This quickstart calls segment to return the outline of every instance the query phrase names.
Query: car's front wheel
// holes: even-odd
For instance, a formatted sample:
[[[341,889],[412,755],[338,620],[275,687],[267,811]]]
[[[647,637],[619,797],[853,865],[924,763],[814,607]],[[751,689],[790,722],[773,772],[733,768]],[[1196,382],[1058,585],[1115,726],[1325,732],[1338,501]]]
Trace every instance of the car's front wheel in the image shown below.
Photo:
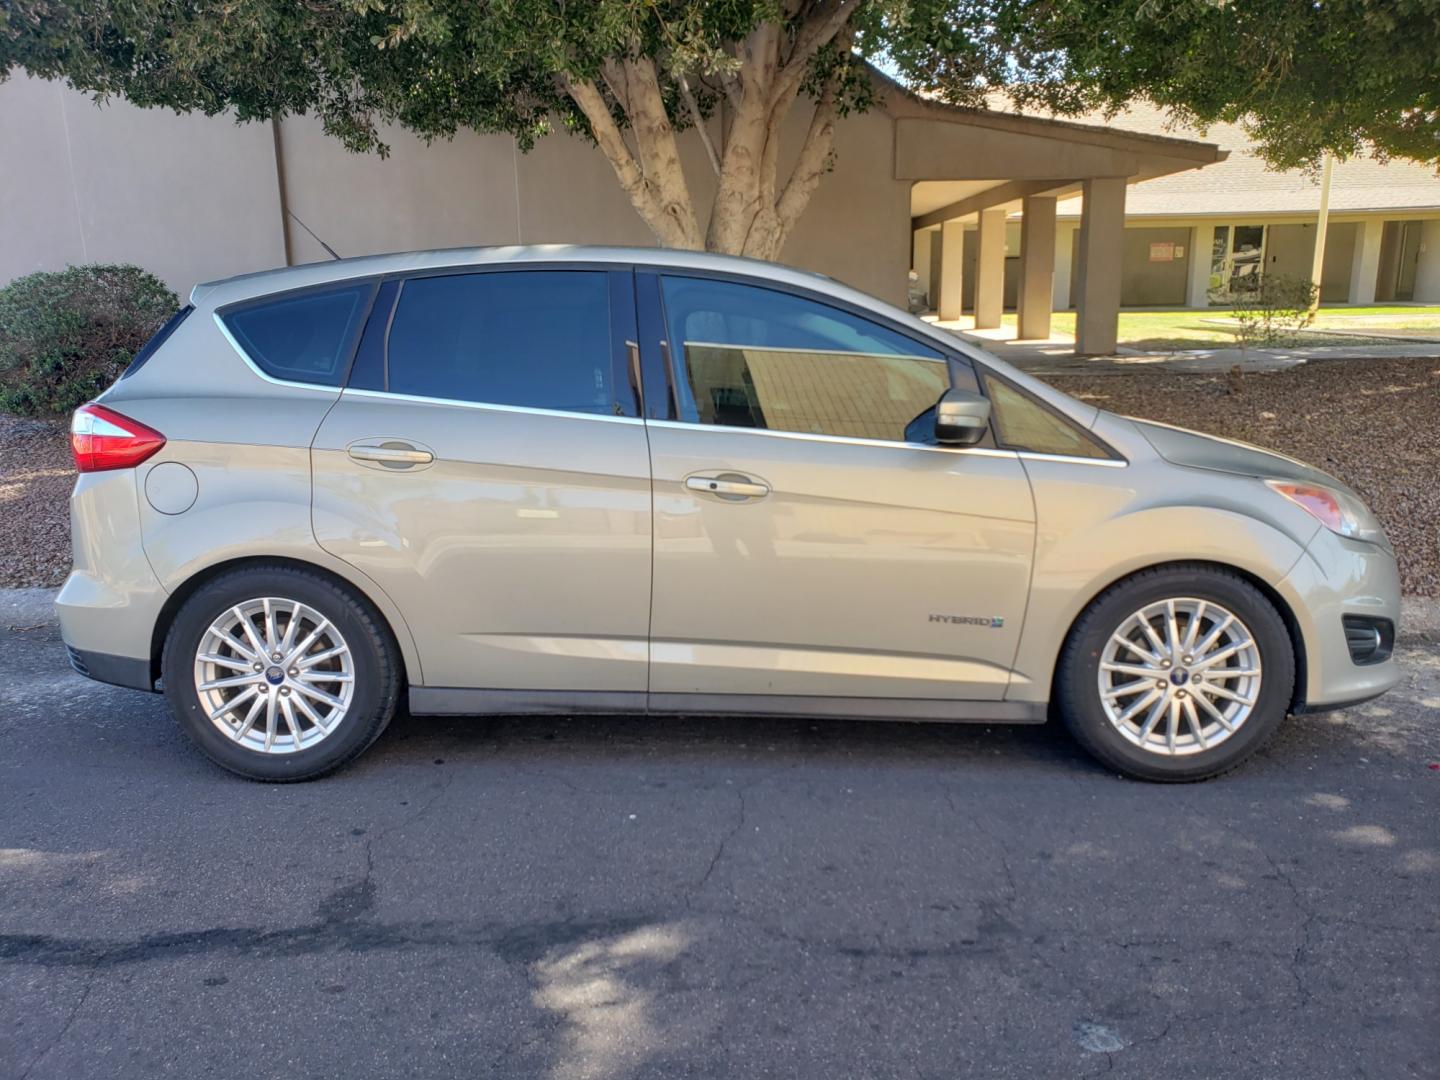
[[[179,723],[204,753],[221,766],[250,779],[282,782],[310,779],[332,771],[356,757],[377,738],[393,715],[398,697],[400,664],[394,641],[371,604],[328,577],[299,568],[278,564],[245,567],[219,574],[188,598],[171,625],[161,657],[165,691]]]
[[[1213,777],[1238,765],[1268,739],[1288,711],[1295,678],[1294,652],[1286,626],[1275,606],[1245,578],[1220,568],[1196,564],[1140,572],[1102,593],[1078,620],[1065,647],[1057,673],[1056,688],[1059,712],[1076,739],[1097,758],[1128,776],[1155,781],[1195,781]]]

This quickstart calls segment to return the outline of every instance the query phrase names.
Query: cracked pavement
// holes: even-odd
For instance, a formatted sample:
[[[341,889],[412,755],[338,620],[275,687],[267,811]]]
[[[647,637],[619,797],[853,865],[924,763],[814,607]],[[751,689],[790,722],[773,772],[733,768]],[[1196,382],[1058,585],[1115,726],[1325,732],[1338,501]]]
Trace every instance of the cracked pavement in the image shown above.
[[[1380,701],[1341,713],[1292,719],[1260,757],[1225,779],[1181,788],[1140,785],[1106,774],[1053,729],[761,720],[399,718],[362,760],[340,775],[308,785],[264,787],[212,768],[180,737],[160,698],[94,684],[70,673],[48,611],[29,619],[0,604],[0,1079],[101,1077],[1037,1077],[1435,1077],[1440,1060],[1440,768],[1440,645],[1413,643],[1402,652],[1406,682]]]

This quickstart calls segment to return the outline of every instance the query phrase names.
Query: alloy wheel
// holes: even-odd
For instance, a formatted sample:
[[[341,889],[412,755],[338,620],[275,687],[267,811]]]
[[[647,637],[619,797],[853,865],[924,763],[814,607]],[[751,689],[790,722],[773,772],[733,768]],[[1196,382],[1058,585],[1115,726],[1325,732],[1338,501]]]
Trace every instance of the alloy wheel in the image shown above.
[[[1208,751],[1230,739],[1251,715],[1259,696],[1262,676],[1261,658],[1253,633],[1233,612],[1212,601],[1189,597],[1162,600],[1147,605],[1125,619],[1107,641],[1101,654],[1097,683],[1104,711],[1112,726],[1127,740],[1145,751],[1171,757]]]
[[[201,637],[194,663],[194,686],[212,724],[232,742],[263,754],[290,754],[313,747],[335,732],[346,716],[354,695],[355,679],[351,650],[336,626],[316,610],[296,600],[265,596],[234,605],[215,619]]]

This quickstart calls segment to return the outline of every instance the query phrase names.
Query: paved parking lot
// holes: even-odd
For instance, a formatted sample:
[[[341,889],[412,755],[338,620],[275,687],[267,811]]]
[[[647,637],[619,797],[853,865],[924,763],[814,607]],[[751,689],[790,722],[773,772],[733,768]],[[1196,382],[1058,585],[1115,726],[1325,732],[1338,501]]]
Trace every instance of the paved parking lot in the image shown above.
[[[850,1077],[1435,1077],[1440,1059],[1440,646],[1411,646],[1401,690],[1352,712],[1292,720],[1259,759],[1222,781],[1170,789],[1122,781],[1095,766],[1055,730],[807,722],[401,718],[357,766],[321,783],[276,788],[230,779],[189,750],[156,697],[96,685],[71,674],[42,604],[0,618],[0,1078],[27,1077]]]

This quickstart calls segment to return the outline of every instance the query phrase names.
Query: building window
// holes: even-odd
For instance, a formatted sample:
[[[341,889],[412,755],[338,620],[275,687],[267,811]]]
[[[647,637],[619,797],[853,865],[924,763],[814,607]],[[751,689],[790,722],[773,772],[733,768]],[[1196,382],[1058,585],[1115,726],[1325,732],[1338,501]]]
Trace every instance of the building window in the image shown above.
[[[1226,303],[1234,297],[1257,290],[1263,273],[1267,228],[1263,225],[1218,225],[1214,230],[1208,291],[1212,303]]]

